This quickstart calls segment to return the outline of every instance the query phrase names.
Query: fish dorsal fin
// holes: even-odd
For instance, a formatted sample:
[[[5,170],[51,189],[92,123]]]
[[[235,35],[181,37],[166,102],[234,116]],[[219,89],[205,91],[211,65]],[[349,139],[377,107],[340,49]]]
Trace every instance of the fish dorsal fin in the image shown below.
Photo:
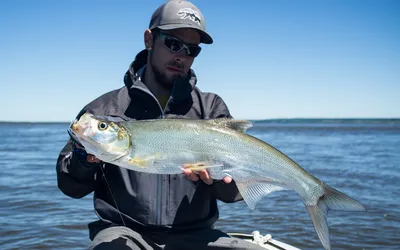
[[[218,119],[214,119],[206,120],[206,121],[213,124],[222,126],[226,127],[242,132],[247,132],[245,131],[253,126],[253,125],[250,121],[246,120],[240,120],[225,118],[216,118]]]

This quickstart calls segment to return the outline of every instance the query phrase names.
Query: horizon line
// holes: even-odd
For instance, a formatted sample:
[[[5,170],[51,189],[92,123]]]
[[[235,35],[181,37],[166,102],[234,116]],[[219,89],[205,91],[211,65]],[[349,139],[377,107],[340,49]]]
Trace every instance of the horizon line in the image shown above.
[[[243,118],[233,118],[237,120],[259,121],[264,121],[285,120],[400,120],[400,117],[289,117],[285,118],[265,118],[261,119]],[[15,124],[20,123],[60,123],[58,124],[67,123],[71,123],[71,121],[50,121],[52,120],[44,121],[39,121],[9,120],[0,120],[0,124],[11,123]]]

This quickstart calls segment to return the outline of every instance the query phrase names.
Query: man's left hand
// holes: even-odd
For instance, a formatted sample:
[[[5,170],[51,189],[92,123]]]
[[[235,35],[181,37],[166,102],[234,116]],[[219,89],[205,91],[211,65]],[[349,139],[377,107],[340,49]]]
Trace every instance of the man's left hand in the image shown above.
[[[201,170],[196,173],[191,170],[192,169],[186,168],[191,165],[184,165],[184,173],[187,177],[189,179],[193,181],[197,181],[200,179],[205,183],[208,185],[210,185],[215,181],[211,178],[210,177],[208,171],[205,169]],[[232,181],[232,178],[228,176],[227,176],[223,178],[223,181],[228,184]]]

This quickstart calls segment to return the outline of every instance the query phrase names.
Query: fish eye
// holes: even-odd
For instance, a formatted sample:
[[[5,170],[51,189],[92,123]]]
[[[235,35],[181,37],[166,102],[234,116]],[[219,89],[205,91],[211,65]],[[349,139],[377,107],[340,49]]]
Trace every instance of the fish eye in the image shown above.
[[[102,131],[107,129],[108,128],[108,124],[104,122],[99,122],[98,125],[98,129]]]

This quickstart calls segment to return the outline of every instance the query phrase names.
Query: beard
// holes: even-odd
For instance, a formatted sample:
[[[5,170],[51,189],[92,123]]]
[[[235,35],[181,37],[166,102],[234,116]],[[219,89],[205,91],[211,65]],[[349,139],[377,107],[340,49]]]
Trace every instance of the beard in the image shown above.
[[[163,72],[156,66],[155,61],[154,55],[151,50],[150,53],[150,65],[154,74],[155,79],[159,84],[168,89],[172,89],[175,83],[184,81],[187,77],[187,74],[183,75],[174,75],[169,77],[166,73],[167,72]],[[172,61],[167,64],[174,67],[183,68],[183,65],[178,63],[174,61]]]

